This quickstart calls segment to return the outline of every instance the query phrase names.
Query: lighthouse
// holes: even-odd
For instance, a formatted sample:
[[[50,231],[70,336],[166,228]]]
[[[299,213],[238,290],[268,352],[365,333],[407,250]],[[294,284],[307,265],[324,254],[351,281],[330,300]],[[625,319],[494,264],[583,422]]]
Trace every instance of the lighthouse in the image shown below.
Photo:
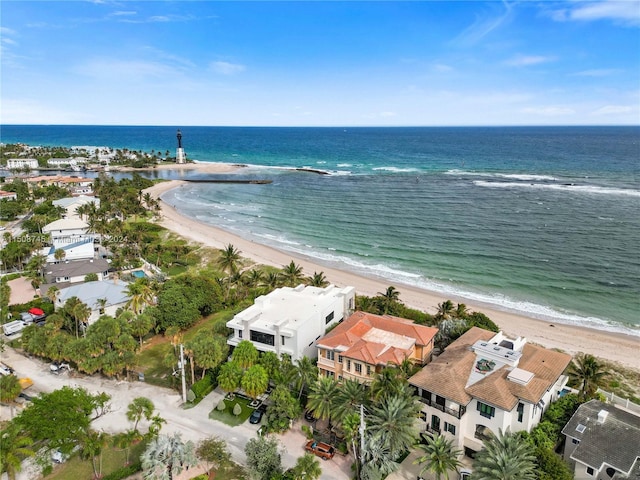
[[[182,135],[180,130],[177,131],[177,136],[178,146],[176,152],[176,163],[178,164],[182,164],[186,163],[186,156],[184,150],[182,146]]]

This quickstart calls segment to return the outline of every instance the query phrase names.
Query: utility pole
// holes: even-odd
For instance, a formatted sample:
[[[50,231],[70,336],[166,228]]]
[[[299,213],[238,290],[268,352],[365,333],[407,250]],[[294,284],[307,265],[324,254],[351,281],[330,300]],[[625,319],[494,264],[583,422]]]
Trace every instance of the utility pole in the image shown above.
[[[183,344],[180,344],[180,369],[181,373],[182,391],[182,399],[185,404],[187,400],[186,395],[186,382],[185,378],[184,359],[184,351]]]

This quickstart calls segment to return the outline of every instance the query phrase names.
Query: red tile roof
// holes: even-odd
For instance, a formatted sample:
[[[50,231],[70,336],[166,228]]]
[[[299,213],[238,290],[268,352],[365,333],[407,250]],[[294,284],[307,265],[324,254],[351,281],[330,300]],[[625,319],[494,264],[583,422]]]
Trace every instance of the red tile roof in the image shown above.
[[[359,360],[372,365],[385,365],[389,362],[399,364],[406,358],[412,356],[415,346],[425,346],[430,345],[438,330],[434,328],[416,324],[410,320],[386,315],[382,316],[359,311],[353,314],[317,342],[318,347],[337,350],[345,357]]]

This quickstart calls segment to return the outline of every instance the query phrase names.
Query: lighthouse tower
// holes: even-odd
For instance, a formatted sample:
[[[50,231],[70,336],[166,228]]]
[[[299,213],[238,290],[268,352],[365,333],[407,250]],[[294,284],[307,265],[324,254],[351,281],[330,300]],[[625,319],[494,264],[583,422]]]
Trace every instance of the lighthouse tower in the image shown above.
[[[182,146],[182,135],[180,130],[178,130],[177,133],[178,147],[176,151],[176,163],[178,164],[182,164],[186,163],[186,156],[184,150]]]

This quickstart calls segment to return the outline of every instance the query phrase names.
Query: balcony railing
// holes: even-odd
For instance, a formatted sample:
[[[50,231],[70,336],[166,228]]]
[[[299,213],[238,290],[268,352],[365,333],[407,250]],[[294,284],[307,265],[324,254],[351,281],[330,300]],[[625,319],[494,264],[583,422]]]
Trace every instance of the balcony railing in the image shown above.
[[[459,419],[466,413],[466,407],[461,405],[458,410],[452,409],[428,399],[422,397],[418,397],[420,401],[443,412],[453,416]]]

